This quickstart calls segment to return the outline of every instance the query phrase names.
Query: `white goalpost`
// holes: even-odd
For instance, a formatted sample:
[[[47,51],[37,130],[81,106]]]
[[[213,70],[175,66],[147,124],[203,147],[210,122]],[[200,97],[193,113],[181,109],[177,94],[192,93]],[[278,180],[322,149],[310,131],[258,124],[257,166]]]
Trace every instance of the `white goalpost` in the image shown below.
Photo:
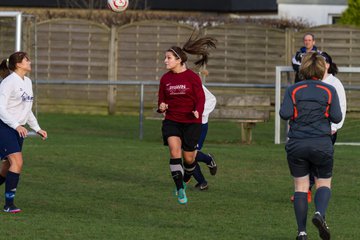
[[[276,71],[275,94],[275,135],[274,144],[278,144],[286,142],[287,123],[280,124],[285,121],[281,120],[279,114],[282,98],[282,89],[285,90],[288,85],[293,83],[291,82],[288,77],[287,82],[282,81],[282,73],[286,73],[289,74],[293,72],[293,68],[288,66],[276,66]],[[360,73],[360,67],[339,67],[339,73]],[[360,91],[360,85],[344,85],[345,90],[355,90]],[[336,145],[360,145],[360,142],[337,142]],[[282,140],[281,135],[282,129],[286,133],[282,135],[283,139]]]
[[[23,16],[22,12],[18,11],[0,11],[0,18],[13,18],[15,21],[15,32],[14,36],[15,44],[13,50],[9,49],[11,53],[14,52],[21,51],[22,49],[22,34]],[[37,91],[37,76],[36,78],[37,72],[37,62],[36,49],[36,45],[35,48],[35,90],[35,95]],[[37,135],[34,131],[29,131],[28,135],[31,136],[35,136]],[[35,114],[37,117],[37,101],[35,101]],[[36,34],[35,32],[35,36],[36,38]]]
[[[0,11],[0,17],[6,17],[15,18],[16,23],[15,38],[15,43],[14,50],[16,51],[20,51],[21,49],[21,42],[22,24],[22,12],[14,11]]]

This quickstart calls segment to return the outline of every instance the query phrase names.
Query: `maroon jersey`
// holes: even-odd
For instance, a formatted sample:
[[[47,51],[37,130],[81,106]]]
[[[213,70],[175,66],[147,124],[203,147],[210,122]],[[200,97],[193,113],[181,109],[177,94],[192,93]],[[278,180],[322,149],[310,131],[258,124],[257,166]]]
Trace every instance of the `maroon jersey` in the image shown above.
[[[159,93],[158,94],[158,106],[163,102],[168,105],[168,109],[166,111],[165,119],[167,119],[178,122],[187,123],[201,123],[202,121],[201,117],[204,109],[205,97],[203,89],[201,80],[199,76],[191,70],[187,69],[186,71],[179,73],[175,73],[171,71],[168,72],[163,75],[160,81]],[[199,115],[198,119],[195,118],[193,111],[198,111]]]

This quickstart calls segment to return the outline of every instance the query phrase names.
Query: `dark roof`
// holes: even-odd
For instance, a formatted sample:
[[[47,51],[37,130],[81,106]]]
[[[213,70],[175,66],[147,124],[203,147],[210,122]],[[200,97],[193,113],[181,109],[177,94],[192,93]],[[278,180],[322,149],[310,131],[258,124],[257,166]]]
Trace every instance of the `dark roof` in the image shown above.
[[[58,2],[64,2],[66,1],[50,0],[46,1],[40,0],[36,0],[26,1],[26,2],[22,0],[1,0],[0,2],[0,6],[10,6],[29,7],[59,7]]]
[[[155,10],[163,10],[200,11],[205,11],[228,12],[270,12],[277,11],[277,5],[276,0],[220,0],[180,0],[176,1],[164,0],[149,0],[148,3],[150,9]]]
[[[189,11],[201,11],[224,12],[272,12],[277,11],[277,5],[276,0],[136,0],[129,0],[129,5],[130,9],[166,10]],[[29,1],[19,0],[0,0],[0,6],[25,7],[38,7],[49,8],[53,7],[58,8],[58,7],[63,8],[67,7],[76,8],[88,8],[83,0],[74,0],[70,1],[64,0],[33,0]],[[93,8],[106,8],[106,0],[95,0]],[[137,2],[137,6],[133,5]]]

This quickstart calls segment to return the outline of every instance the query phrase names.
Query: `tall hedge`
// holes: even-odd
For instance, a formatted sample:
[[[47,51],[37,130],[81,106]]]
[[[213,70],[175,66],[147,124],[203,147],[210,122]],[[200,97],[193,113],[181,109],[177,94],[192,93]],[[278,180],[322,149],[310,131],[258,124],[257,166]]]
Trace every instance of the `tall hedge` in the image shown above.
[[[348,3],[348,7],[346,11],[342,14],[340,21],[340,23],[350,25],[360,26],[360,0],[349,0]]]

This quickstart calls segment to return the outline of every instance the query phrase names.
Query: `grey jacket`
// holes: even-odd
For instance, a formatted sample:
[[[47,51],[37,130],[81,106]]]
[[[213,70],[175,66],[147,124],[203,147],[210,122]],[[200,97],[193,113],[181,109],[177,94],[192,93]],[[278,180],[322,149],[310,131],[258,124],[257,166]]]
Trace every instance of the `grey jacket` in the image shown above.
[[[308,138],[313,138],[331,136],[331,131],[330,122],[339,123],[342,119],[342,115],[338,96],[334,87],[318,80],[304,80],[289,87],[286,91],[279,113],[281,118],[285,120],[289,120],[290,128],[288,133],[288,137],[301,139]]]

